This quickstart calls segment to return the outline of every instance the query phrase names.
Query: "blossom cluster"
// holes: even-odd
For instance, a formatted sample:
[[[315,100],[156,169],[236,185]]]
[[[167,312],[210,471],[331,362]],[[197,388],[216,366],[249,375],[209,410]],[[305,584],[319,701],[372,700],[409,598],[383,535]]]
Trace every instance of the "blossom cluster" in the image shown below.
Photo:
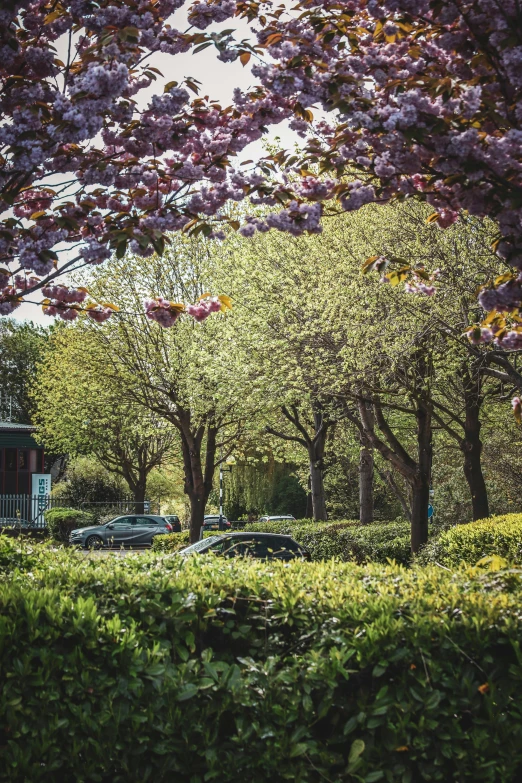
[[[230,163],[248,144],[261,138],[269,126],[293,115],[287,100],[256,88],[244,94],[237,89],[232,106],[225,110],[216,102],[194,96],[198,86],[191,80],[170,82],[141,109],[135,95],[150,88],[158,72],[148,65],[148,54],[182,54],[201,43],[203,34],[176,30],[166,21],[185,0],[128,0],[124,3],[102,0],[95,4],[78,0],[65,0],[52,6],[42,0],[20,0],[0,10],[0,80],[3,86],[0,96],[0,266],[7,274],[0,274],[1,314],[8,314],[19,305],[20,297],[44,288],[60,269],[102,264],[114,252],[122,256],[127,250],[145,257],[163,252],[166,234],[196,224],[205,229],[205,235],[219,237],[230,217],[223,209],[227,201],[244,199],[261,185],[259,174],[234,171]],[[189,15],[194,28],[200,31],[237,13],[235,0],[193,3]],[[78,311],[71,303],[48,294],[47,313],[73,320]],[[235,59],[230,33],[212,35],[222,60]],[[55,56],[56,43],[69,39],[66,63]],[[22,290],[13,280],[20,268],[32,282]],[[156,320],[172,321],[163,305],[150,311]],[[93,309],[91,317],[99,320],[109,314]],[[195,316],[201,320],[206,306],[198,304]],[[69,255],[60,256],[73,246],[77,251],[74,259]]]
[[[259,31],[258,42],[265,46],[272,59],[256,66],[254,70],[265,90],[285,98],[300,108],[300,116],[291,123],[303,135],[307,126],[311,137],[302,159],[318,161],[323,172],[360,176],[334,191],[344,210],[354,210],[371,201],[379,202],[414,195],[434,205],[437,224],[443,228],[454,223],[461,211],[497,219],[503,239],[498,245],[498,253],[516,268],[522,269],[522,206],[518,194],[522,185],[522,46],[519,4],[514,0],[472,0],[463,4],[455,0],[352,0],[334,3],[330,0],[301,0],[291,18],[277,15]],[[307,107],[318,105],[334,119],[314,125],[305,115]],[[481,300],[494,308],[507,292],[486,292]],[[516,306],[522,305],[520,294],[513,285],[509,294],[517,294]],[[295,164],[296,175],[302,165],[301,160]]]
[[[343,210],[354,211],[369,203],[414,196],[432,204],[439,227],[449,227],[463,210],[497,220],[501,233],[496,252],[516,268],[522,270],[522,49],[518,0],[468,0],[300,0],[292,13],[265,14],[259,0],[194,0],[187,15],[193,28],[186,33],[172,27],[167,20],[186,0],[100,0],[95,4],[81,0],[65,0],[51,6],[44,0],[17,0],[0,10],[0,230],[0,266],[10,273],[0,275],[0,313],[7,314],[19,305],[20,298],[46,286],[60,268],[60,253],[77,246],[77,265],[103,263],[114,251],[119,257],[129,250],[144,257],[163,252],[166,234],[193,226],[214,237],[222,236],[222,225],[232,223],[225,203],[251,197],[253,204],[284,207],[265,216],[245,220],[240,232],[246,236],[273,228],[295,235],[320,232],[324,202],[335,198]],[[139,111],[136,96],[151,87],[158,73],[148,65],[148,55],[158,52],[175,56],[207,43],[215,45],[220,60],[234,60],[239,52],[229,33],[206,33],[208,27],[235,15],[258,21],[257,38],[246,54],[264,52],[251,70],[259,85],[246,93],[236,90],[230,108],[193,95],[198,86],[191,80],[170,82]],[[301,161],[278,156],[287,176],[271,178],[267,166],[249,173],[234,171],[230,163],[247,145],[265,135],[267,127],[286,120],[301,134],[311,133]],[[484,289],[480,301],[487,308],[519,307],[522,303],[519,284]],[[158,301],[147,310],[147,317],[169,326],[179,317],[169,304]],[[70,38],[68,61],[63,63],[54,53],[57,41]],[[313,124],[312,106],[320,106],[332,119]],[[50,307],[61,313],[78,311],[54,298]],[[21,288],[13,278],[22,269],[32,284]],[[431,294],[428,282],[412,282],[412,289]],[[311,174],[304,162],[312,161],[322,175]],[[202,321],[204,307],[198,303],[195,316]]]

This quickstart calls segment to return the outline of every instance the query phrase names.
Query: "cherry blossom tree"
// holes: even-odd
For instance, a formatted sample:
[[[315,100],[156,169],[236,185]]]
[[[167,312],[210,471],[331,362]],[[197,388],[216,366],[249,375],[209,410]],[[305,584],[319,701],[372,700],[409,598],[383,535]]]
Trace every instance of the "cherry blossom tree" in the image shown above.
[[[508,277],[486,286],[479,297],[484,309],[510,312],[521,304],[522,234],[522,107],[522,11],[518,0],[304,0],[291,10],[252,0],[206,0],[189,5],[190,30],[181,32],[166,21],[184,0],[9,0],[0,12],[1,156],[0,313],[9,314],[24,296],[42,287],[49,312],[73,319],[80,307],[101,322],[112,309],[103,303],[86,304],[84,294],[52,282],[60,273],[81,264],[100,264],[112,253],[162,254],[169,232],[193,230],[215,238],[228,223],[247,236],[274,228],[295,235],[321,232],[321,216],[335,208],[352,211],[367,203],[417,197],[435,207],[431,219],[446,228],[464,211],[496,219],[499,229],[495,249],[512,267]],[[220,60],[257,61],[251,70],[260,86],[245,94],[236,89],[232,106],[224,108],[210,100],[188,95],[198,85],[171,81],[139,111],[135,97],[159,75],[146,61],[154,51],[173,55],[215,44]],[[264,133],[267,126],[284,120],[309,140],[299,160],[281,151],[247,174],[231,166],[231,158]],[[257,22],[256,43],[234,43],[230,31],[205,32],[210,25],[238,15]],[[224,210],[226,202],[247,198],[271,208],[269,214],[248,217],[241,227]],[[146,305],[151,318],[172,326],[184,307],[158,299]],[[522,340],[519,323],[510,321],[503,332],[493,330],[493,339],[509,338],[506,347]],[[422,271],[400,265],[409,286],[422,291]],[[68,56],[62,61],[52,47],[66,39]],[[372,262],[394,271],[395,259],[377,257]],[[329,114],[330,120],[314,122],[314,106]],[[194,305],[199,316],[211,313],[209,303]],[[76,255],[58,261],[71,248]]]
[[[148,64],[148,57],[157,52],[173,55],[185,52],[206,38],[196,30],[205,28],[211,19],[219,21],[235,11],[235,3],[228,0],[211,8],[196,2],[191,11],[192,33],[181,33],[166,21],[184,0],[6,0],[0,11],[0,315],[10,314],[29,294],[42,289],[45,312],[73,321],[81,310],[100,323],[116,308],[103,302],[88,302],[88,291],[55,282],[57,277],[80,266],[100,264],[113,253],[121,257],[127,251],[144,256],[163,253],[168,233],[183,229],[210,235],[217,230],[205,220],[212,216],[217,227],[228,219],[221,209],[228,200],[241,200],[257,180],[233,171],[227,176],[230,158],[264,133],[266,126],[290,114],[286,99],[266,96],[260,91],[236,95],[233,106],[224,108],[208,99],[189,96],[199,88],[192,80],[167,82],[162,94],[154,95],[142,110],[136,96],[155,81],[160,72]],[[167,327],[174,324],[185,305],[152,298],[144,304],[148,317]],[[227,304],[209,296],[186,309],[198,321]],[[225,53],[227,36],[216,34],[214,41]],[[58,44],[68,52],[63,60],[57,54]]]

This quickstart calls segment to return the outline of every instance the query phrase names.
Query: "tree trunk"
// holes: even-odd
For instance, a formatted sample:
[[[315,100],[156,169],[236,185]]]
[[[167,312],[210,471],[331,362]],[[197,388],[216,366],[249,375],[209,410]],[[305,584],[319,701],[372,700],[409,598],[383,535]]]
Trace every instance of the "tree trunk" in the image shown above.
[[[464,472],[471,493],[473,520],[484,519],[490,516],[487,489],[483,475],[481,461],[482,443],[479,437],[471,438],[468,433],[462,445],[462,449],[464,456]]]
[[[200,539],[201,527],[203,526],[206,501],[202,493],[194,492],[189,493],[190,507],[190,543],[195,543]]]
[[[309,474],[308,479],[308,488],[306,500],[306,504],[305,519],[313,519],[313,506],[312,502],[311,483],[311,477]]]
[[[480,410],[482,402],[481,387],[481,377],[476,368],[472,368],[472,374],[466,372],[464,388],[465,406],[464,437],[460,444],[464,459],[464,472],[471,494],[473,519],[477,520],[489,517],[489,510],[488,495],[481,464],[482,444],[480,437],[481,424],[480,419]]]
[[[430,483],[432,460],[432,439],[431,412],[427,405],[420,403],[416,409],[418,460],[415,480],[411,483],[412,491],[411,530],[411,549],[414,554],[428,541],[428,512]]]
[[[135,484],[133,489],[134,511],[135,514],[144,514],[144,506],[146,490],[146,476],[142,481],[142,477],[140,477],[140,480]]]
[[[362,435],[360,439],[361,445],[359,459],[359,500],[360,520],[361,524],[371,524],[374,520],[374,490],[373,486],[374,468],[374,463],[373,450],[367,440]]]
[[[309,451],[310,461],[310,473],[313,517],[314,521],[327,521],[327,516],[323,476],[323,462],[322,457],[319,457],[317,453],[318,450],[312,446]]]
[[[313,517],[314,521],[327,521],[326,503],[323,474],[324,470],[324,457],[327,432],[321,406],[317,404],[313,406],[314,436],[308,443],[308,450],[310,466],[310,482],[312,499]]]
[[[412,486],[411,536],[411,551],[416,554],[427,541],[428,537],[428,516],[429,494],[429,481],[424,477],[420,477]]]

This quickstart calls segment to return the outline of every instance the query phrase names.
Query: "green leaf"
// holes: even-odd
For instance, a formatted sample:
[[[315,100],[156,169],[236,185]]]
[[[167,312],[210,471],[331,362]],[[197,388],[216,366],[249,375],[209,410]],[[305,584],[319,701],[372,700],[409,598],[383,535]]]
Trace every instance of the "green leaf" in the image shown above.
[[[179,692],[177,697],[177,701],[181,702],[186,701],[194,697],[198,693],[198,688],[194,684],[190,683],[182,688]]]
[[[349,754],[348,759],[348,764],[352,765],[356,762],[365,750],[365,742],[361,739],[355,739],[352,743]]]

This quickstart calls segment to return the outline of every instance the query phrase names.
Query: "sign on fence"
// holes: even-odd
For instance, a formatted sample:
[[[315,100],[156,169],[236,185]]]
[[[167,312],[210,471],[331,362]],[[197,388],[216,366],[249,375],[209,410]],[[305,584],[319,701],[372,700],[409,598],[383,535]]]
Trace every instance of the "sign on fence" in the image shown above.
[[[32,520],[33,524],[39,527],[45,525],[44,517],[44,513],[48,506],[48,497],[51,491],[51,474],[32,474],[32,491],[33,499]]]

